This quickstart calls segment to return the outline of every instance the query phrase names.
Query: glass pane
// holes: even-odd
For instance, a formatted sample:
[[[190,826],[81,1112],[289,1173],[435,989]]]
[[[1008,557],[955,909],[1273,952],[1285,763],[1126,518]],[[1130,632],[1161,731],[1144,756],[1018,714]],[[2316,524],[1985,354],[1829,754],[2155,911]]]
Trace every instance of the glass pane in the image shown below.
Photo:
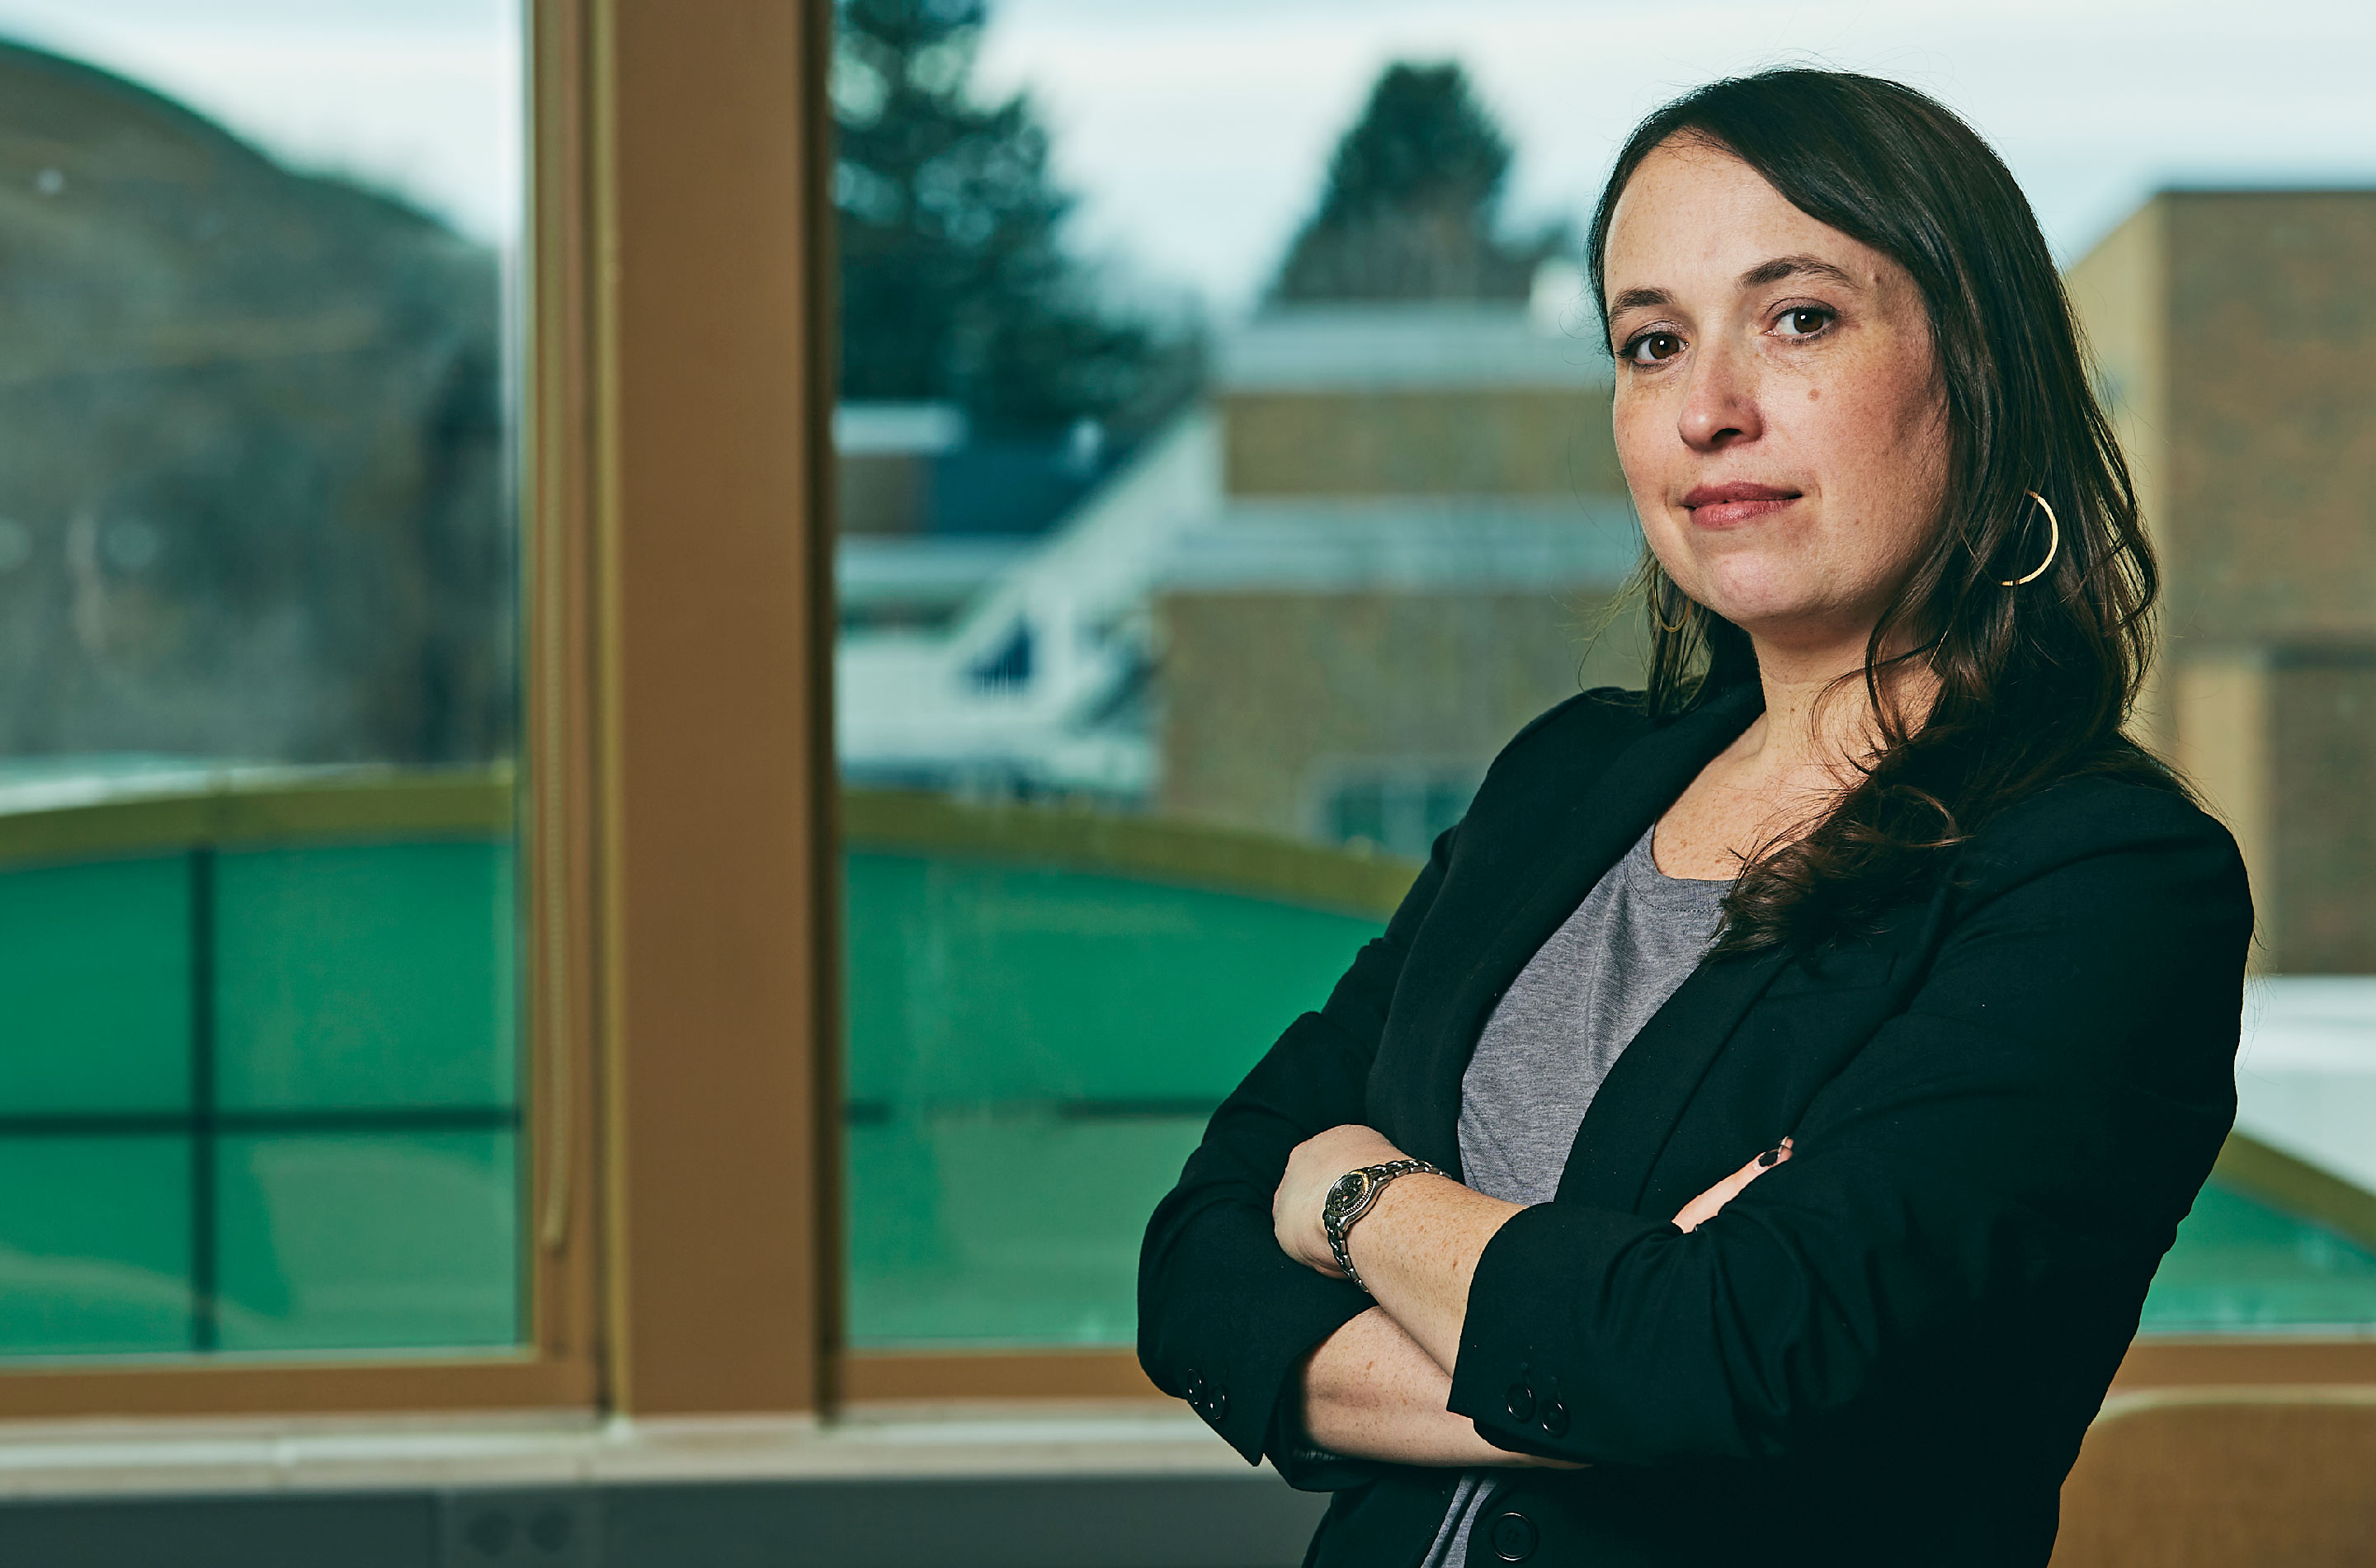
[[[851,1097],[855,1102],[918,1108],[1012,1103],[1126,1105],[1218,1099],[1248,1065],[1240,1035],[1301,1001],[1311,976],[1370,934],[1371,923],[1334,912],[1125,877],[945,857],[860,853],[849,858],[849,941],[854,972],[865,981],[850,992]],[[1005,1051],[982,1050],[986,1039],[1009,1043]]]
[[[1641,544],[1610,434],[1610,373],[1584,291],[1580,233],[1619,138],[1672,92],[1807,46],[1791,28],[1675,30],[1670,7],[1466,0],[1377,6],[843,0],[832,75],[841,264],[838,745],[849,836],[851,1332],[859,1343],[1128,1343],[1135,1224],[1169,1183],[1201,1116],[1300,1009],[1315,1005],[1517,728],[1582,686],[1641,684],[1642,619],[1622,590]],[[2376,350],[2363,292],[2376,194],[2274,189],[2280,179],[2365,177],[2318,121],[2371,126],[2357,81],[2199,16],[2173,18],[2157,86],[2104,122],[2091,77],[1979,15],[1907,14],[1825,58],[1889,76],[1917,68],[2006,153],[2061,258],[2165,556],[2166,659],[2136,732],[2176,761],[2238,827],[2262,913],[2260,1030],[2245,1062],[2240,1148],[2299,1162],[2319,1190],[2374,1194],[2376,967],[2376,535],[2357,483],[2305,478],[2303,432],[2336,453],[2376,440],[2376,410],[2351,367]],[[2351,1202],[2294,1199],[2222,1178],[2185,1226],[2145,1326],[2376,1325]],[[2279,70],[2317,111],[2272,119],[2236,84],[2245,56]],[[2065,38],[2120,48],[2116,8],[2079,6]],[[1577,63],[1639,56],[1661,64],[1578,90]],[[2178,166],[2214,172],[2234,190],[2157,191]],[[975,1211],[984,1184],[1033,1198]]]
[[[0,1051],[0,1117],[73,1112],[180,1111],[189,1106],[192,1013],[190,978],[192,890],[186,856],[0,870],[0,996],[7,997],[9,1046]]]
[[[1081,144],[1014,91],[1094,89],[1064,63],[1069,45],[1095,33],[1123,75],[1159,81],[1171,40],[1234,36],[1239,26],[1178,6],[1144,30],[1077,9],[854,3],[843,6],[834,72],[842,246],[840,762],[849,796],[851,1332],[858,1343],[1128,1343],[1138,1234],[1212,1107],[1294,1016],[1318,1002],[1408,883],[1411,862],[1460,814],[1500,743],[1577,682],[1625,681],[1634,662],[1630,631],[1586,636],[1632,568],[1635,535],[1612,475],[1604,362],[1560,325],[1577,286],[1571,246],[1555,222],[1532,220],[1455,257],[1421,299],[1375,299],[1352,253],[1306,246],[1289,306],[1252,308],[1291,230],[1174,250],[1196,276],[1146,273],[1152,232],[1113,199],[1135,182],[1176,179],[1184,203],[1230,174],[1229,138],[1191,135],[1234,89],[1215,82],[1091,195],[1126,254],[1100,265],[1087,230],[1062,220]],[[1334,12],[1330,25],[1367,39],[1379,23]]]
[[[513,806],[519,727],[516,278],[522,174],[521,8],[510,0],[160,6],[150,0],[0,0],[0,986],[11,999],[0,1083],[8,1213],[0,1354],[344,1350],[514,1344],[521,1332],[519,951]]]
[[[872,1340],[1104,1343],[1131,1331],[1135,1254],[1149,1183],[1159,1193],[1200,1134],[1205,1115],[1247,1067],[1247,1042],[1297,1009],[1308,985],[1373,929],[1369,921],[1331,911],[1128,877],[944,856],[856,853],[849,858],[851,1302]]]
[[[870,1344],[1111,1344],[1128,1339],[1135,1329],[1135,1262],[1151,1199],[1170,1185],[1204,1131],[1204,1115],[1138,1114],[1093,1107],[1070,1116],[1055,1109],[991,1106],[971,1112],[912,1113],[895,1123],[855,1120],[847,1135],[853,1196],[850,1303]]]
[[[411,843],[223,853],[216,869],[218,1103],[226,1110],[300,1110],[407,1106],[512,1108],[516,1090],[515,904],[509,844]]]
[[[186,1351],[193,1348],[191,1156],[188,1137],[95,1135],[0,1138],[0,1349],[13,1355],[85,1355],[148,1351]]]
[[[514,1342],[521,1333],[517,1138],[505,1132],[350,1135],[233,1135],[220,1141],[220,1337],[224,1350],[493,1346]]]

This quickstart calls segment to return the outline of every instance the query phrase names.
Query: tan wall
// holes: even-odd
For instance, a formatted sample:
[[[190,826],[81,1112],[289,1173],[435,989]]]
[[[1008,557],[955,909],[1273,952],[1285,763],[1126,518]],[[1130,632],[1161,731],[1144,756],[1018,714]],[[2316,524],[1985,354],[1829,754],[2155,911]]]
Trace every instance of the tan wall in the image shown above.
[[[2164,485],[2169,464],[2165,348],[2168,315],[2167,202],[2157,199],[2140,208],[2068,271],[2065,281],[2094,364],[2097,391],[2111,419],[2133,481],[2145,528],[2166,573],[2178,568],[2164,524]],[[2167,754],[2177,743],[2176,699],[2166,662],[2157,666],[2140,701],[2132,733]]]
[[[1313,799],[1335,769],[1408,757],[1437,766],[1467,762],[1477,775],[1525,721],[1587,685],[1641,683],[1631,619],[1586,647],[1607,610],[1606,595],[1479,593],[1437,595],[1241,593],[1174,594],[1159,599],[1161,813],[1208,823],[1302,837],[1313,825]]]
[[[1227,491],[1241,496],[1508,494],[1538,495],[1622,494],[1625,489],[1612,445],[1610,393],[1606,388],[1504,389],[1229,393],[1220,398]]]
[[[2254,966],[2267,968],[2278,944],[2275,885],[2275,778],[2271,763],[2275,735],[2270,714],[2271,674],[2266,659],[2257,649],[2192,657],[2166,678],[2171,694],[2168,756],[2197,790],[2204,804],[2224,821],[2237,838],[2255,894],[2257,938]]]
[[[2244,847],[2261,920],[2256,964],[2277,972],[2376,972],[2376,303],[2365,283],[2376,271],[2376,192],[2164,193],[2071,268],[2069,279],[2164,568],[2163,658],[2138,728],[2195,780]]]

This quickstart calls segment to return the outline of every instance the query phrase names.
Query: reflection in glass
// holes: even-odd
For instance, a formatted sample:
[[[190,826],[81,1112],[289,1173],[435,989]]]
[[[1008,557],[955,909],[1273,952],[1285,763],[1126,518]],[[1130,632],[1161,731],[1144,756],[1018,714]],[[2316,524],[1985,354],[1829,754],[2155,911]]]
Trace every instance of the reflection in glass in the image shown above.
[[[441,214],[488,209],[471,192],[388,185],[363,160],[331,172],[225,127],[278,124],[308,49],[344,70],[400,33],[456,59],[512,59],[518,19],[508,6],[340,7],[278,38],[268,64],[229,70],[183,48],[253,24],[226,12],[174,18],[149,6],[9,4],[0,16],[93,51],[0,41],[0,978],[10,1004],[0,1080],[0,1355],[82,1355],[509,1345],[522,1325],[512,771],[518,724],[516,530],[502,245]],[[361,92],[323,112],[312,146],[398,145],[437,105]],[[151,83],[198,81],[207,113]]]

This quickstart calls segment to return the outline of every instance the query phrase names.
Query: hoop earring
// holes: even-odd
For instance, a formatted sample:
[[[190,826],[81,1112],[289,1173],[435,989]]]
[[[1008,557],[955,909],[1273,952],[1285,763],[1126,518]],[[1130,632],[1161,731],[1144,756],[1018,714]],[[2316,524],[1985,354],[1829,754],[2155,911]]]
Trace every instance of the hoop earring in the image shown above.
[[[2026,575],[2014,579],[2001,580],[2001,587],[2014,588],[2025,585],[2043,575],[2054,560],[2059,550],[2059,523],[2053,509],[2041,494],[2034,491],[2025,493],[2035,500],[2049,520],[2049,549],[2039,565]]]
[[[1655,591],[1646,600],[1646,607],[1654,623],[1661,631],[1669,635],[1681,635],[1685,631],[1689,621],[1688,609],[1683,613],[1682,620],[1675,624],[1669,625],[1660,615],[1657,603],[1657,596]]]

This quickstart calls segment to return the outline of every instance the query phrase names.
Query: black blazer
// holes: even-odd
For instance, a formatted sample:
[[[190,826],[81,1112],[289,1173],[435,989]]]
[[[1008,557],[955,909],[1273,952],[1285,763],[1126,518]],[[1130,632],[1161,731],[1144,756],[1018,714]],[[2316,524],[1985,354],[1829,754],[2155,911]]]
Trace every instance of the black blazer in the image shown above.
[[[1513,1470],[1467,1560],[1558,1564],[2046,1564],[2062,1478],[2134,1331],[2147,1285],[2229,1128],[2251,899],[2233,840],[2174,787],[2087,777],[2048,789],[1988,823],[1935,889],[1903,905],[1882,933],[1807,958],[1771,955],[1706,960],[1619,1058],[1581,1126],[1555,1200],[1515,1216],[1488,1245],[1475,1275],[1450,1404],[1494,1444],[1591,1463],[1584,1471]],[[1158,1385],[1190,1401],[1251,1462],[1266,1452],[1292,1484],[1336,1492],[1308,1562],[1352,1568],[1414,1564],[1442,1519],[1454,1471],[1330,1459],[1298,1445],[1295,1368],[1369,1298],[1286,1258],[1274,1241],[1268,1204],[1293,1145],[1333,1124],[1368,1123],[1410,1154],[1459,1172],[1455,1119],[1466,1062],[1502,992],[1598,879],[1759,709],[1753,684],[1657,728],[1627,693],[1588,692],[1535,720],[1496,760],[1464,822],[1443,837],[1384,934],[1364,946],[1321,1011],[1299,1017],[1223,1105],[1149,1226],[1141,1257],[1139,1359]],[[1689,1236],[1669,1223],[1682,1204],[1788,1134],[1797,1153]]]

